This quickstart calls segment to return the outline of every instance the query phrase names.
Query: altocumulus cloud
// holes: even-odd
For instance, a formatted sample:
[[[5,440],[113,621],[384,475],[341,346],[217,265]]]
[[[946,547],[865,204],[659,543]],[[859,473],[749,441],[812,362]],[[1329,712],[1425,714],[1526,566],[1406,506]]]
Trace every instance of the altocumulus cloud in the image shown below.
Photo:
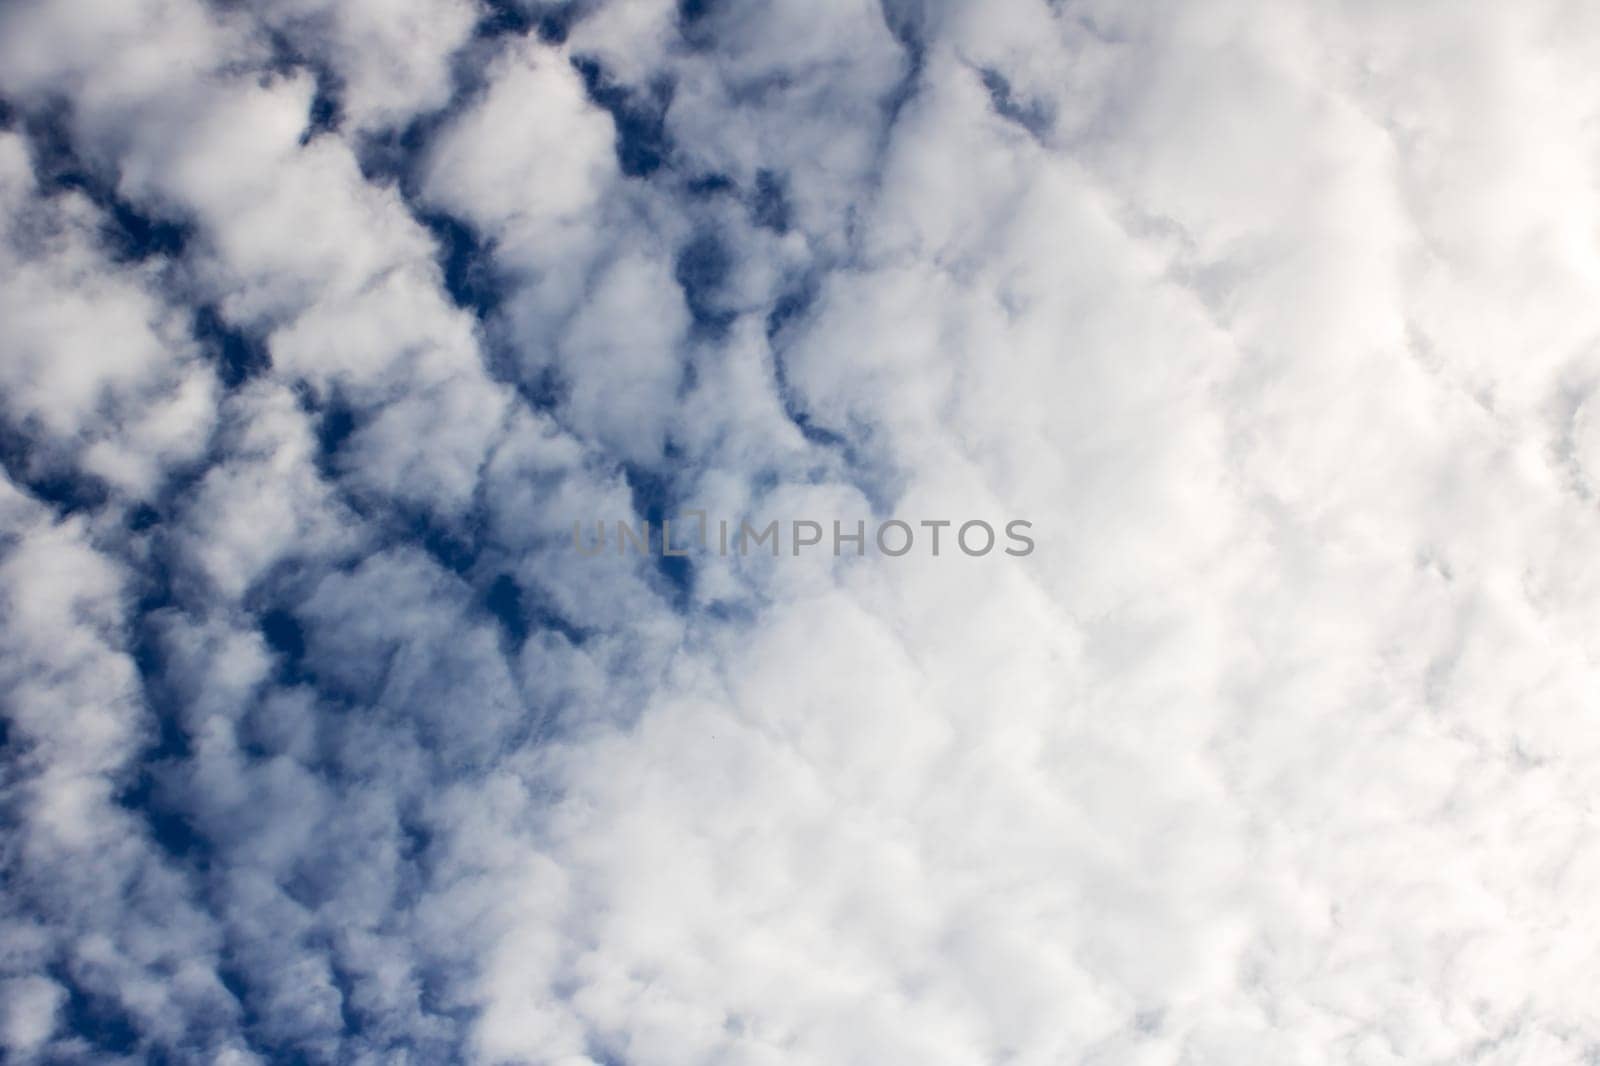
[[[1600,11],[1579,2],[1170,0],[551,2],[528,0],[13,0],[0,8],[0,825],[0,1045],[13,1063],[950,1064],[1592,1064],[1600,1055],[1600,827]],[[670,519],[688,508],[730,518],[1030,519],[1038,547],[1029,557],[574,554],[573,522]]]

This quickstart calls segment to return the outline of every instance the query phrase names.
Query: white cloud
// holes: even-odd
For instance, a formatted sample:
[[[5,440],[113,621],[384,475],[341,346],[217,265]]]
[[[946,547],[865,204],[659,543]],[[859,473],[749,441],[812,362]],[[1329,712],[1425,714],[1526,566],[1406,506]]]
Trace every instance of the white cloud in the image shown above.
[[[5,1041],[17,1057],[580,1063],[1586,1063],[1600,1045],[1588,1000],[1600,875],[1589,801],[1597,782],[1596,332],[1594,20],[1566,5],[1034,4],[580,5],[564,40],[470,38],[477,12],[459,3],[213,5],[13,5],[0,19],[0,86],[17,120],[0,138],[6,440],[0,566],[6,777]],[[695,559],[686,572],[628,556],[576,557],[571,526],[693,505],[730,520],[1030,519],[1039,549],[1027,558],[932,555]],[[226,383],[191,323],[203,303],[272,360],[246,382]],[[129,211],[183,224],[181,248],[120,254],[113,235]],[[308,138],[318,77],[344,120]],[[88,474],[110,484],[111,499],[49,503]],[[75,190],[50,186],[51,151],[86,172]],[[380,148],[401,172],[362,170]]]
[[[356,127],[398,126],[414,114],[444,106],[451,93],[450,60],[467,40],[479,13],[476,5],[466,0],[370,0],[360,3],[332,3],[325,0],[276,0],[262,5],[252,5],[250,14],[287,36],[306,53],[329,65],[339,75],[343,116]]]
[[[29,425],[37,450],[31,461],[37,475],[75,458],[84,470],[137,497],[153,493],[164,468],[197,459],[211,427],[215,387],[213,374],[200,363],[183,314],[156,295],[162,282],[160,268],[119,269],[97,233],[107,220],[83,197],[72,192],[46,199],[35,186],[25,146],[17,135],[0,134],[0,198],[5,206],[2,258],[10,281],[0,293],[0,312],[9,324],[0,354],[0,379],[5,388],[4,411],[15,423]]]
[[[3,983],[5,1007],[4,1020],[0,1024],[0,1034],[9,1054],[24,1060],[44,1045],[56,1028],[58,1014],[66,996],[65,989],[46,978],[27,977],[9,980]]]

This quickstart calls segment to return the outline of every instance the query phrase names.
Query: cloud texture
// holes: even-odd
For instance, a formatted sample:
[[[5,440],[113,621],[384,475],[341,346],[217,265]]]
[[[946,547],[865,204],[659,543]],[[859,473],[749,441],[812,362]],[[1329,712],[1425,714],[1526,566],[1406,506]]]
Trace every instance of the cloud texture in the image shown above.
[[[1600,11],[1571,2],[874,2],[17,0],[0,8],[0,752],[0,1044],[15,1063],[529,1063],[568,1066],[1591,1064],[1600,1056],[1600,822]],[[730,519],[1030,519],[1038,546],[1027,558],[961,555],[578,557],[571,523],[669,518],[690,507]]]

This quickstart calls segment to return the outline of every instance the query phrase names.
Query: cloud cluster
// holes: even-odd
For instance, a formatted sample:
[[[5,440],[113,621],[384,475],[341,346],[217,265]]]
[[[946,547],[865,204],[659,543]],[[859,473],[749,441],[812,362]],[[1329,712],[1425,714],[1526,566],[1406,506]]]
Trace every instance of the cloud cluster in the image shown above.
[[[736,1064],[1592,1063],[1600,1048],[1588,987],[1600,963],[1600,515],[1598,19],[1573,4],[1043,3],[310,2],[20,0],[0,8],[0,760],[0,1041],[9,1062]],[[572,523],[668,519],[689,508],[727,519],[1031,520],[1032,555],[577,555]]]

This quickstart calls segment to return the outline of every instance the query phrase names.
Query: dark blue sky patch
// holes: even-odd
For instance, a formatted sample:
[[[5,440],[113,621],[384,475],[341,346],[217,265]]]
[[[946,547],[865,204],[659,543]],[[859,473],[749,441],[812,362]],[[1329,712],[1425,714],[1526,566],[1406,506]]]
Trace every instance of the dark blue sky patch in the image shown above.
[[[731,193],[737,191],[737,185],[731,177],[722,173],[709,173],[691,178],[685,182],[685,191],[693,198],[708,198],[725,193]]]
[[[819,294],[819,288],[815,277],[806,275],[784,290],[774,304],[766,319],[765,332],[769,341],[774,341],[787,326],[803,317],[814,305]]]
[[[318,911],[337,900],[341,881],[349,872],[348,868],[354,860],[337,845],[344,842],[331,841],[337,851],[333,854],[318,854],[315,850],[300,849],[288,864],[279,882],[285,895],[309,911]]]
[[[529,370],[518,365],[514,353],[501,354],[491,349],[490,371],[496,376],[512,382],[520,398],[531,409],[553,414],[566,401],[571,388],[555,367],[547,366]]]
[[[295,566],[279,567],[269,581],[262,582],[258,594],[262,602],[255,602],[256,595],[247,598],[246,605],[260,610],[255,621],[262,639],[275,657],[276,665],[273,682],[283,690],[303,685],[315,688],[316,679],[307,662],[308,642],[306,627],[293,605],[303,596],[309,575]]]
[[[511,0],[493,4],[486,18],[479,22],[475,36],[449,58],[450,91],[447,101],[437,109],[416,115],[403,126],[361,132],[355,139],[354,149],[362,174],[371,183],[396,185],[415,216],[425,212],[420,199],[419,163],[434,135],[454,118],[471,108],[486,90],[495,59],[505,47],[501,39],[526,33],[528,28],[519,13],[523,8]]]
[[[152,533],[156,543],[146,545],[146,557],[138,571],[141,587],[132,612],[133,622],[130,650],[135,665],[147,688],[146,699],[157,713],[171,709],[169,694],[165,690],[148,691],[159,684],[166,663],[161,651],[161,626],[166,613],[174,609],[177,601],[173,571],[165,555],[165,547],[159,526]]]
[[[142,697],[152,725],[152,734],[135,761],[140,773],[116,798],[120,805],[143,820],[154,842],[172,859],[194,869],[207,869],[214,859],[215,847],[184,813],[186,806],[180,781],[184,767],[193,756],[192,741],[182,725],[185,704],[196,696],[186,687],[182,645],[168,645],[165,634],[178,613],[180,600],[192,597],[197,590],[180,588],[182,565],[172,557],[176,549],[158,521],[146,534],[138,572],[140,592],[133,608],[129,652],[140,677]],[[287,624],[277,626],[267,635],[268,643],[279,650],[293,643]]]
[[[359,427],[355,410],[340,397],[336,395],[322,405],[317,417],[318,467],[323,476],[332,480],[336,478],[334,467],[338,452]]]
[[[539,18],[536,28],[540,40],[544,43],[556,46],[564,44],[569,36],[571,27],[577,19],[578,5],[563,5]]]
[[[532,590],[529,598],[530,606],[530,614],[536,631],[552,631],[558,633],[574,646],[582,646],[588,639],[592,631],[574,623],[557,609],[553,600],[541,589],[536,586]]]
[[[692,559],[686,556],[667,556],[662,553],[662,521],[680,519],[679,500],[673,480],[668,473],[651,471],[638,464],[624,464],[623,470],[629,488],[634,514],[651,524],[651,552],[657,569],[668,585],[674,605],[679,611],[686,607],[693,580]],[[675,526],[673,533],[674,550],[684,548],[689,537],[680,535],[680,528]],[[694,534],[697,527],[696,519],[690,518],[682,522],[681,534]],[[667,469],[671,468],[676,451],[669,441],[667,449]]]
[[[262,31],[270,45],[271,53],[266,69],[285,78],[305,70],[313,77],[315,89],[307,116],[307,125],[298,140],[303,146],[320,133],[337,131],[343,119],[342,97],[345,90],[344,80],[333,67],[317,55],[305,51],[286,33],[279,29],[262,26]]]
[[[140,762],[145,765],[180,761],[188,759],[193,751],[188,737],[179,724],[175,714],[158,712],[154,740],[140,752]],[[169,695],[159,701],[166,706],[151,709],[170,711],[172,702]],[[145,657],[141,672],[148,667],[150,660]],[[151,688],[160,685],[155,679],[149,679]]]
[[[447,1019],[453,1022],[459,1031],[465,1032],[479,1013],[478,1009],[462,1004],[462,998],[455,989],[458,975],[453,974],[436,965],[427,965],[418,968],[417,995],[419,1008],[429,1016]],[[444,1060],[448,1062],[463,1062],[468,1060],[463,1056],[457,1055]]]
[[[341,965],[336,951],[329,951],[330,978],[338,993],[340,1014],[343,1027],[343,1040],[370,1043],[368,1036],[370,1028],[367,1024],[365,1013],[356,1008],[354,1001],[357,990],[357,977],[346,967]],[[332,871],[325,868],[319,871],[316,863],[311,863],[307,872],[311,876],[328,876]]]
[[[131,1018],[116,1004],[103,997],[89,993],[62,968],[57,966],[49,976],[66,988],[68,995],[62,1010],[62,1025],[66,1031],[87,1042],[99,1053],[129,1057],[139,1050],[139,1040]],[[146,1049],[146,1063],[167,1062],[165,1056]]]
[[[746,597],[734,600],[720,599],[704,604],[701,608],[708,618],[720,623],[751,628],[760,622],[760,610],[758,604],[753,598]]]
[[[512,574],[501,574],[491,584],[484,598],[484,606],[500,624],[513,646],[520,646],[527,636],[529,631],[527,622],[523,615],[522,591]]]
[[[523,36],[533,28],[535,20],[525,5],[511,0],[482,0],[480,7],[486,12],[474,28],[474,35],[480,38],[494,38],[504,36]]]
[[[491,583],[483,599],[485,608],[497,620],[511,649],[519,649],[531,633],[538,631],[552,631],[560,634],[573,645],[581,645],[588,639],[589,631],[575,624],[558,610],[553,600],[539,587],[524,588],[511,573],[501,573]]]
[[[780,388],[780,398],[786,415],[809,443],[822,447],[843,448],[848,445],[848,441],[842,434],[816,423],[795,400],[790,390],[786,388]]]
[[[719,306],[718,297],[733,265],[732,258],[721,238],[714,231],[702,231],[679,250],[675,263],[675,277],[682,290],[697,331],[716,337],[723,336],[735,317],[735,313]]]
[[[209,846],[182,812],[182,805],[163,784],[167,774],[192,756],[192,745],[179,720],[181,696],[167,679],[168,659],[162,648],[162,622],[175,608],[171,572],[157,549],[141,573],[145,586],[135,607],[130,653],[139,675],[144,702],[153,722],[153,734],[133,764],[139,767],[138,776],[116,797],[119,805],[143,820],[155,844],[173,860],[197,866],[210,862]]]
[[[705,51],[715,47],[717,36],[717,15],[722,7],[720,0],[678,0],[675,23],[682,42],[692,51]]]
[[[853,420],[850,426],[841,436],[842,443],[840,447],[851,482],[866,498],[875,517],[883,518],[894,514],[895,502],[905,490],[905,475],[874,442],[872,428]]]
[[[422,216],[419,164],[435,134],[457,116],[470,109],[486,90],[495,59],[504,49],[503,39],[527,33],[531,24],[525,12],[538,7],[509,0],[494,0],[476,27],[474,36],[449,58],[450,95],[443,106],[415,116],[403,126],[362,131],[353,139],[355,154],[364,179],[375,184],[396,185],[414,215]]]
[[[673,97],[674,85],[670,78],[660,77],[641,89],[612,82],[597,58],[579,55],[572,59],[573,68],[579,73],[590,100],[611,114],[616,132],[615,146],[619,166],[624,174],[633,177],[647,177],[662,167],[671,156],[672,145],[666,129],[665,116]]]
[[[681,402],[691,395],[698,386],[700,381],[700,373],[697,363],[691,359],[683,364],[680,376],[680,381],[676,393],[676,398]]]
[[[435,124],[420,118],[404,128],[361,132],[354,138],[353,151],[364,180],[376,185],[396,185],[404,192],[410,183],[409,172],[424,135],[433,129]]]
[[[225,959],[215,969],[219,981],[238,1005],[240,1012],[240,1028],[247,1034],[255,1028],[259,1021],[259,1016],[250,1003],[248,982],[243,970],[231,961]],[[253,1049],[259,1052],[261,1047],[253,1045]]]
[[[316,89],[310,106],[307,129],[301,135],[300,142],[303,146],[320,133],[337,131],[343,119],[343,107],[335,78],[319,73],[316,83]]]
[[[767,169],[762,169],[757,172],[755,187],[750,200],[751,218],[755,225],[782,234],[787,233],[791,227],[792,212],[783,178],[775,172]]]
[[[260,982],[252,980],[247,964],[235,956],[250,949],[236,942],[228,947],[232,957],[217,967],[218,978],[240,1006],[239,1028],[248,1041],[251,1050],[272,1066],[322,1066],[331,1061],[344,1061],[344,1058],[330,1059],[324,1047],[315,1052],[299,1047],[293,1037],[280,1041],[268,1038],[265,1032],[268,1022],[257,1002]]]
[[[116,796],[116,804],[142,820],[153,842],[171,860],[201,870],[209,866],[212,855],[208,842],[195,828],[183,811],[181,802],[175,802],[161,782],[163,767],[145,762],[136,781]]]
[[[291,664],[299,664],[305,656],[306,648],[304,629],[292,612],[280,607],[267,611],[261,616],[260,623],[263,638],[272,650]]]
[[[789,381],[782,344],[776,343],[786,327],[804,317],[818,298],[818,287],[814,278],[807,277],[786,291],[776,302],[766,321],[766,333],[771,345],[776,390],[786,415],[807,440],[814,445],[831,448],[845,448],[849,442],[841,433],[818,424],[812,419]]]
[[[22,130],[28,142],[36,179],[44,191],[77,190],[87,191],[92,187],[104,188],[108,183],[103,175],[93,174],[85,160],[81,159],[72,143],[69,108],[63,103],[57,103],[18,112]]]
[[[632,508],[635,514],[655,524],[660,522],[663,517],[670,517],[677,503],[670,474],[662,472],[655,472],[637,464],[629,463],[624,465],[623,472],[629,489]]]
[[[774,351],[774,370],[779,398],[786,415],[809,443],[822,447],[843,449],[848,447],[849,442],[843,434],[819,424],[813,420],[788,383],[783,357]]]
[[[438,245],[438,260],[448,292],[457,305],[472,311],[480,319],[494,315],[509,294],[509,286],[497,276],[492,263],[491,251],[469,225],[447,214],[423,211],[415,213],[415,217],[430,231]]]
[[[545,0],[486,0],[485,6],[490,13],[479,23],[478,36],[491,37],[512,34],[525,35],[531,30],[537,34],[540,41],[548,45],[558,46],[565,43],[573,26],[588,12],[590,5],[578,0]]]
[[[81,157],[74,146],[66,108],[57,106],[34,110],[23,115],[21,125],[31,151],[36,179],[44,192],[76,191],[89,198],[101,211],[101,236],[108,254],[119,261],[140,261],[155,257],[178,258],[193,235],[193,227],[185,220],[161,216],[140,209],[117,193],[115,175],[96,171]]]
[[[552,414],[561,404],[565,390],[554,367],[527,367],[501,313],[504,303],[513,297],[516,287],[496,266],[492,247],[467,223],[444,212],[419,209],[412,200],[413,216],[430,230],[437,245],[436,257],[448,292],[456,305],[472,313],[478,321],[478,337],[485,370],[494,380],[514,388],[528,407]]]
[[[17,476],[17,472],[8,461],[6,465],[8,476],[37,499],[53,507],[60,517],[98,510],[110,499],[110,490],[101,478],[62,466],[54,466],[48,470],[37,474]]]
[[[192,333],[216,368],[219,379],[229,388],[234,388],[270,369],[271,363],[270,354],[264,341],[231,326],[223,319],[214,306],[206,305],[197,309]]]
[[[353,150],[363,177],[375,185],[396,185],[415,215],[419,213],[417,164],[433,135],[453,117],[470,106],[485,85],[488,58],[494,47],[491,40],[476,46],[468,45],[454,57],[451,64],[452,94],[450,100],[438,110],[418,115],[404,126],[362,131],[354,139]]]
[[[713,14],[719,6],[718,0],[677,0],[677,16],[680,26],[691,27],[701,23]]]
[[[193,234],[193,227],[186,222],[164,219],[138,211],[130,203],[106,191],[99,196],[101,205],[106,211],[106,219],[102,227],[103,237],[114,258],[124,261],[139,261],[153,257],[177,258],[182,255]]]
[[[401,862],[411,867],[421,867],[426,861],[435,837],[434,832],[425,821],[415,816],[416,811],[405,809],[416,804],[404,804],[401,809],[397,829],[399,835],[398,846],[398,854]]]
[[[790,382],[785,354],[784,333],[793,324],[804,318],[820,295],[814,278],[807,278],[790,288],[777,302],[767,319],[767,331],[773,362],[774,385],[785,414],[809,443],[834,451],[843,460],[851,482],[867,497],[876,516],[892,513],[892,504],[899,491],[899,475],[873,456],[872,428],[854,421],[848,426],[832,427],[821,424],[812,417],[803,398]]]
[[[981,73],[983,83],[990,97],[991,105],[997,114],[1021,127],[1037,138],[1048,131],[1052,122],[1050,111],[1042,102],[1035,100],[1022,100],[1016,97],[1008,80],[996,70],[984,69]]]
[[[99,509],[110,497],[109,488],[103,480],[75,469],[62,458],[49,455],[32,443],[34,435],[0,415],[0,464],[9,479],[36,499],[50,506],[61,516]]]
[[[206,453],[194,459],[168,468],[159,487],[150,499],[129,507],[125,519],[125,528],[132,534],[157,538],[151,543],[161,550],[155,560],[142,560],[137,568],[149,589],[160,589],[157,603],[148,609],[171,604],[171,580],[165,543],[160,539],[163,524],[189,500],[207,473],[220,458],[219,445],[215,437]]]
[[[905,105],[916,93],[926,62],[927,46],[925,42],[924,9],[920,4],[901,2],[894,0],[879,0],[886,25],[905,51],[908,62],[905,73],[888,94],[884,102],[889,127],[893,125]]]
[[[443,568],[458,575],[466,575],[473,569],[481,550],[477,528],[454,528],[428,513],[417,511],[400,517],[403,527],[398,539],[402,542],[414,544],[424,549],[432,559]]]
[[[205,869],[212,861],[212,849],[184,812],[182,800],[167,783],[169,774],[192,756],[192,745],[178,718],[178,695],[163,676],[168,664],[160,646],[160,619],[172,597],[165,580],[166,568],[159,566],[139,604],[130,651],[140,677],[145,704],[153,720],[153,734],[133,762],[139,772],[115,795],[115,803],[142,821],[152,841],[170,860],[194,869]]]
[[[129,510],[126,522],[127,529],[133,533],[143,533],[153,528],[162,520],[160,511],[155,507],[147,503],[141,503]]]

